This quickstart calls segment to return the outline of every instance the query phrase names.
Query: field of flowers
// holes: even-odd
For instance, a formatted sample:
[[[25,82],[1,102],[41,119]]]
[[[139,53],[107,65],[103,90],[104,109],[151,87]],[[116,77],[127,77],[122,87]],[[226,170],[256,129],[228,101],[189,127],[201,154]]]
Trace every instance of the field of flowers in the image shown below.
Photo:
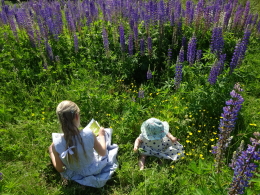
[[[10,195],[17,194],[64,194],[68,195],[93,194],[117,195],[128,194],[162,194],[201,195],[242,194],[255,195],[260,194],[259,162],[260,156],[260,20],[260,3],[256,0],[137,0],[31,0],[23,2],[1,1],[0,10],[0,150],[0,194]],[[60,131],[55,112],[58,103],[67,99],[76,102],[81,110],[81,126],[85,127],[93,117],[103,126],[113,128],[113,142],[119,145],[118,161],[119,168],[105,187],[98,189],[83,186],[71,181],[63,181],[58,173],[53,168],[47,150],[52,141],[51,133]],[[185,157],[176,162],[165,160],[160,163],[153,157],[148,158],[146,168],[141,171],[137,165],[138,155],[132,151],[135,138],[139,135],[142,122],[153,116],[169,123],[171,132],[185,148]]]

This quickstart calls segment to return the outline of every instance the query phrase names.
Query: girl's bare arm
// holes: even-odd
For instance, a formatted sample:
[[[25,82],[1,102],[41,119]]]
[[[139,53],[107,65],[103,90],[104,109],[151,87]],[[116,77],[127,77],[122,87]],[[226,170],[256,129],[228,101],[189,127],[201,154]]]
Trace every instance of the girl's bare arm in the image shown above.
[[[54,167],[58,172],[62,172],[64,171],[63,167],[64,165],[59,157],[59,155],[56,150],[54,144],[52,143],[49,147],[50,159],[51,157],[52,163]]]
[[[177,138],[175,137],[170,133],[168,133],[167,136],[173,143],[177,141]]]
[[[136,139],[134,145],[134,151],[137,152],[139,146],[142,141],[139,137],[137,138]]]
[[[103,127],[101,127],[99,131],[99,142],[97,139],[95,135],[93,133],[94,137],[94,148],[97,153],[101,156],[105,156],[106,154],[106,148],[105,135],[105,131]]]

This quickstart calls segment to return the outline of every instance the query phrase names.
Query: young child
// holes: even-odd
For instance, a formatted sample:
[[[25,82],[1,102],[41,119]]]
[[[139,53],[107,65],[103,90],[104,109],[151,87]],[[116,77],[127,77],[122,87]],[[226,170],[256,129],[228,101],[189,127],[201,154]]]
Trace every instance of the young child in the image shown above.
[[[52,136],[53,142],[49,148],[50,156],[53,164],[56,170],[61,173],[61,176],[69,180],[73,180],[83,185],[99,188],[104,186],[107,181],[118,167],[116,157],[118,150],[118,146],[115,144],[111,145],[112,129],[108,129],[100,128],[98,137],[96,137],[92,131],[86,128],[82,130],[78,129],[80,125],[80,109],[74,102],[66,100],[61,102],[57,107],[56,111],[63,133],[53,133]]]
[[[180,157],[184,156],[184,149],[182,145],[178,142],[176,137],[173,137],[171,133],[169,133],[169,125],[167,122],[163,122],[156,118],[151,118],[143,122],[143,123],[141,127],[141,133],[139,136],[135,141],[134,146],[134,151],[137,152],[139,147],[141,149],[141,153],[138,164],[140,168],[140,170],[143,170],[145,165],[145,160],[146,156],[155,156],[159,158],[163,158],[167,159],[174,160],[174,161],[180,159]]]

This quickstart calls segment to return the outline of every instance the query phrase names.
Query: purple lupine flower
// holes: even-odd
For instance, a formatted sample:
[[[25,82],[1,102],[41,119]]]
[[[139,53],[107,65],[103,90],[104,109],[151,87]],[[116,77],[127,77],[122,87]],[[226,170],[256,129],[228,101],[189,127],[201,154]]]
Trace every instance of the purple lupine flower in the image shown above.
[[[180,63],[183,63],[184,61],[184,47],[182,46],[179,53],[179,58],[178,58]]]
[[[224,41],[222,33],[222,28],[220,27],[215,27],[214,29],[213,27],[212,33],[211,42],[210,46],[211,52],[218,55],[221,54],[224,47]]]
[[[68,25],[68,28],[71,33],[74,33],[76,29],[74,21],[70,12],[68,11],[66,11],[65,14]]]
[[[222,27],[215,27],[214,29],[213,27],[211,41],[211,45],[210,45],[212,53],[218,53],[218,54],[222,53],[222,51],[224,47],[224,42],[223,35],[222,31],[223,33]]]
[[[216,4],[214,8],[214,12],[213,10],[214,14],[214,20],[213,20],[216,25],[219,21],[220,17],[220,15],[222,11],[221,7],[217,4]]]
[[[166,22],[165,21],[165,8],[164,1],[162,0],[159,2],[159,21],[162,23]]]
[[[187,61],[189,62],[190,66],[193,65],[194,62],[196,57],[196,48],[197,40],[195,36],[193,36],[189,42],[188,46],[187,55]]]
[[[212,15],[214,8],[214,6],[209,6],[205,7],[204,13],[205,23],[205,28],[208,29],[210,28],[213,23],[213,19]]]
[[[144,39],[141,39],[140,42],[140,54],[143,55],[144,55],[145,48]]]
[[[250,138],[251,144],[252,145],[248,144],[247,150],[241,152],[240,154],[236,156],[235,165],[236,166],[233,166],[234,173],[233,180],[230,186],[228,194],[230,195],[243,194],[244,194],[245,187],[248,187],[249,180],[253,177],[253,173],[256,169],[258,166],[253,162],[256,160],[260,160],[260,152],[259,148],[260,142],[260,136],[259,132],[255,132],[254,134],[255,138]]]
[[[54,58],[53,52],[51,47],[48,42],[49,41],[45,41],[45,46],[49,59],[52,61]]]
[[[152,53],[152,41],[151,37],[148,37],[147,42],[147,46],[149,55],[153,54]]]
[[[172,57],[172,49],[170,47],[168,50],[168,55],[167,53],[168,58],[167,56],[168,62],[168,64],[170,64]]]
[[[242,140],[239,147],[238,147],[236,151],[234,151],[232,157],[230,165],[229,163],[229,167],[230,167],[234,170],[236,166],[236,161],[238,156],[241,155],[241,154],[244,149],[244,140]]]
[[[59,63],[60,62],[60,58],[57,54],[55,57],[55,61]]]
[[[232,13],[232,4],[227,4],[224,9],[225,9],[225,13],[224,18],[223,27],[226,28],[228,27],[229,23]]]
[[[197,50],[196,55],[196,60],[198,63],[201,59],[202,55],[202,50]]]
[[[136,42],[138,41],[138,25],[134,25],[133,30],[135,43]]]
[[[8,17],[10,26],[15,37],[18,38],[17,33],[16,25],[15,24],[13,14],[10,14],[9,12]]]
[[[215,164],[216,172],[219,173],[221,168],[223,164],[224,159],[226,150],[232,138],[233,137],[230,137],[231,132],[234,130],[236,122],[235,122],[237,118],[239,112],[242,106],[241,104],[242,104],[244,100],[240,94],[238,93],[242,90],[239,83],[236,83],[231,93],[230,94],[232,98],[231,100],[226,101],[226,105],[223,109],[223,113],[221,115],[222,118],[220,119],[219,130],[219,138],[217,144],[212,149],[212,153],[214,154],[215,158]]]
[[[132,56],[133,54],[133,36],[131,33],[129,36],[128,43],[129,55]]]
[[[245,30],[253,21],[253,14],[249,14],[247,17],[247,19],[244,25]]]
[[[102,34],[104,49],[105,47],[106,54],[109,50],[109,44],[108,37],[106,29],[103,28]]]
[[[246,22],[247,22],[250,10],[250,1],[247,1],[244,11],[244,13],[243,24],[245,29],[247,25],[246,26]]]
[[[121,24],[119,28],[120,39],[121,51],[124,52],[125,50],[125,41],[124,28]]]
[[[250,31],[246,31],[244,34],[243,38],[240,43],[239,41],[236,46],[235,47],[235,48],[230,65],[230,73],[232,73],[235,68],[241,64],[243,59],[244,59],[245,53],[247,49],[247,46],[249,42],[249,40],[251,33]]]
[[[147,80],[151,79],[152,77],[152,73],[150,69],[150,67],[147,72]]]
[[[226,54],[222,54],[224,55],[220,55],[220,57],[218,61],[212,66],[209,76],[208,80],[211,85],[214,85],[216,83],[217,79],[217,78],[221,73],[224,67],[224,63],[226,58]]]
[[[233,28],[238,28],[242,26],[241,22],[242,24],[242,18],[244,10],[244,9],[240,4],[239,7],[238,7],[234,17],[233,24]]]
[[[187,1],[186,4],[186,13],[185,11],[186,23],[187,25],[191,24],[194,16],[194,12],[193,5],[192,1]]]
[[[174,23],[178,24],[179,21],[181,17],[181,11],[182,9],[181,4],[178,0],[175,4],[174,14],[174,18],[175,22]]]
[[[74,48],[76,53],[77,53],[79,48],[78,43],[78,38],[76,34],[74,34]]]
[[[174,80],[174,84],[176,91],[180,86],[180,85],[182,78],[182,64],[179,60],[179,58],[178,58],[176,63],[175,74]]]
[[[140,89],[138,93],[138,97],[140,98],[144,98],[145,97],[144,94],[144,90],[142,90]]]
[[[0,172],[0,180],[4,179],[3,178],[2,176],[4,175]]]
[[[199,0],[199,1],[196,7],[195,14],[195,25],[198,29],[198,27],[201,23],[201,20],[203,16],[204,5],[204,1],[203,0]]]

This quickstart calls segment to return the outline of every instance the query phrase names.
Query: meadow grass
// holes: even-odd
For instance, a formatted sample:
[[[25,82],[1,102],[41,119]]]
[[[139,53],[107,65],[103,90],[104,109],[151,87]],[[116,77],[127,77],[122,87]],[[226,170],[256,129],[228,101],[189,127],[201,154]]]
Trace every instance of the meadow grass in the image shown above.
[[[209,85],[208,80],[209,72],[214,60],[208,48],[211,35],[210,31],[197,31],[200,46],[204,54],[202,61],[190,66],[185,62],[183,68],[183,78],[178,90],[175,89],[174,79],[176,60],[180,47],[175,45],[173,49],[174,58],[171,64],[167,66],[167,53],[168,45],[160,45],[157,30],[151,29],[153,40],[153,56],[149,55],[148,50],[143,57],[137,54],[131,57],[121,52],[119,42],[119,33],[112,34],[117,27],[106,23],[109,34],[111,51],[108,56],[103,47],[101,29],[102,21],[96,20],[90,31],[86,26],[76,33],[80,38],[78,52],[74,51],[74,45],[68,30],[61,34],[58,43],[55,39],[50,40],[53,52],[59,55],[60,59],[56,61],[49,60],[44,48],[32,48],[25,30],[18,31],[19,41],[16,40],[8,25],[1,25],[0,48],[0,79],[1,83],[0,90],[1,97],[0,118],[0,171],[3,175],[0,181],[0,194],[64,194],[68,195],[93,194],[115,195],[132,194],[179,194],[183,195],[204,194],[226,195],[232,179],[233,171],[228,165],[233,154],[242,139],[248,144],[253,132],[259,131],[260,121],[260,44],[259,35],[255,34],[250,37],[250,42],[243,62],[231,75],[226,61],[224,72],[219,76],[215,85]],[[48,152],[48,147],[51,143],[51,133],[61,131],[54,111],[59,102],[66,99],[76,102],[81,110],[81,127],[85,127],[92,118],[96,119],[102,126],[113,128],[113,143],[119,144],[118,160],[119,168],[103,188],[98,189],[79,185],[72,181],[64,181],[52,166]],[[155,117],[169,122],[171,133],[178,138],[185,147],[185,158],[175,162],[163,159],[161,165],[156,157],[148,157],[146,169],[141,172],[137,164],[139,154],[133,153],[133,145],[135,138],[139,135],[142,122],[151,117]],[[230,99],[230,92],[237,81],[244,90],[241,94],[245,100],[239,113],[236,126],[232,133],[234,137],[226,152],[225,159],[225,165],[220,173],[215,173],[214,162],[214,156],[210,151],[212,145],[216,145],[219,133],[218,128],[221,114],[226,100]],[[224,34],[228,61],[230,61],[237,41],[242,37],[240,32],[228,32]],[[246,190],[245,194],[260,194],[259,169],[257,169],[253,181]],[[183,34],[190,38],[194,31],[193,27],[183,26]],[[164,40],[170,40],[172,31],[166,24]],[[258,1],[251,1],[252,10],[259,13],[260,7]],[[149,80],[145,79],[148,63],[154,77]],[[143,99],[137,96],[140,90],[145,92]],[[245,5],[246,1],[240,1]]]

